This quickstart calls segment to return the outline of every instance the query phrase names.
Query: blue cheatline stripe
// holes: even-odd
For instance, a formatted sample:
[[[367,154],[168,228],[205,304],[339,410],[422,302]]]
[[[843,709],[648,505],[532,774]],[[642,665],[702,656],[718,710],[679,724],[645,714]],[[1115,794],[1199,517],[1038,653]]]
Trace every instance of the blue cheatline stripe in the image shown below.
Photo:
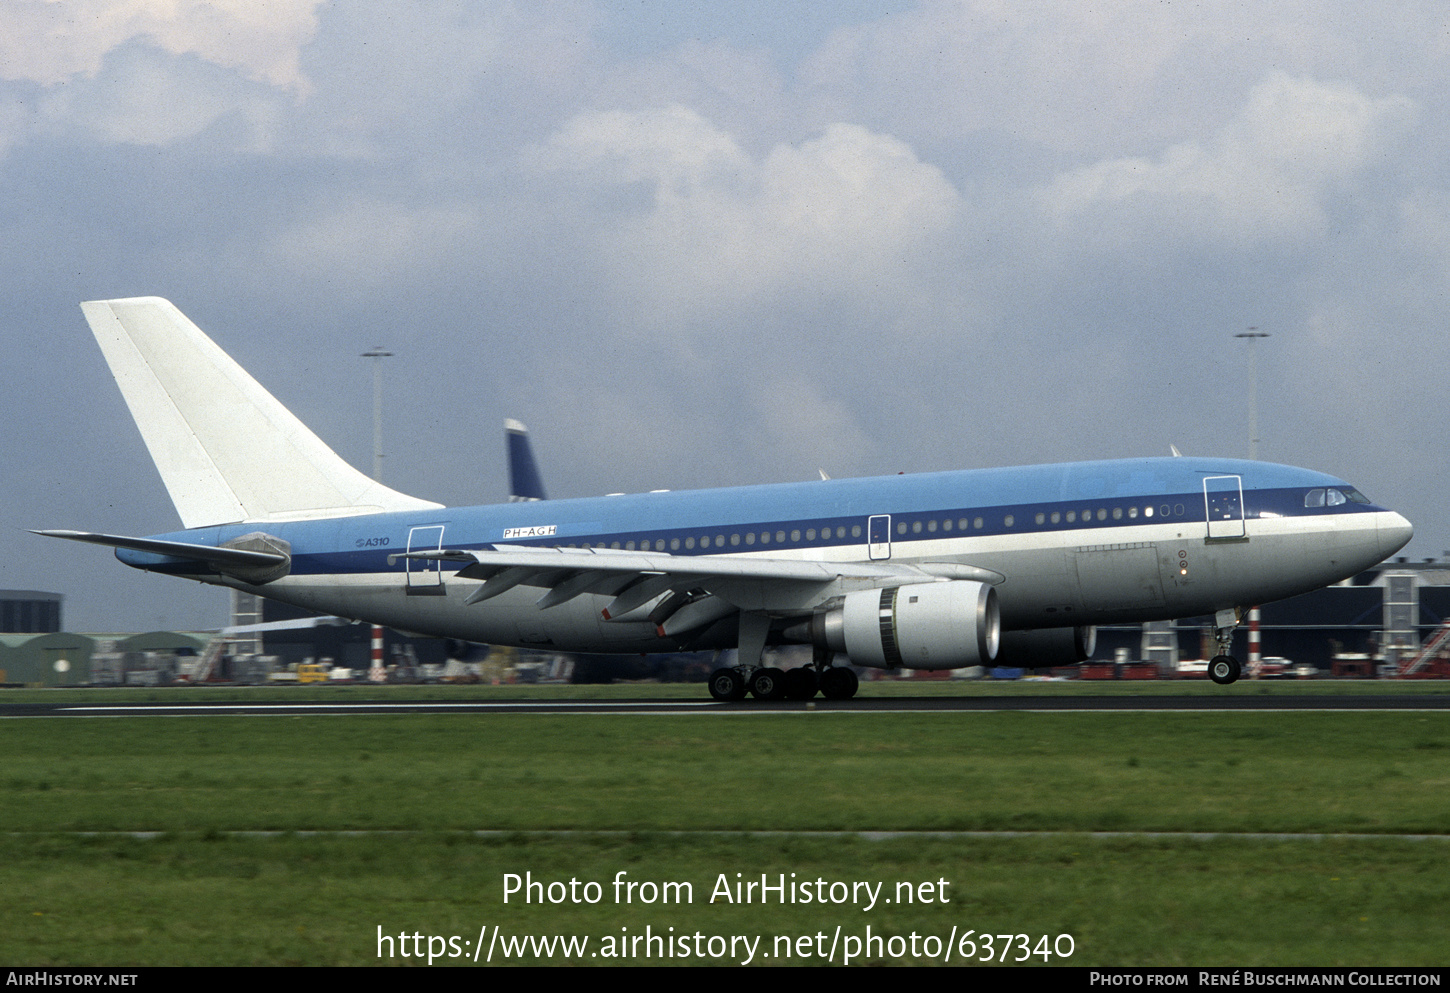
[[[866,544],[866,516],[853,515],[752,522],[742,524],[572,533],[569,525],[561,522],[555,535],[540,539],[479,541],[467,522],[446,522],[443,545],[452,548],[489,548],[493,543],[526,547],[601,547],[666,552],[681,556],[857,546]],[[1028,534],[1055,533],[1205,521],[1203,493],[1181,493],[1147,498],[1094,501],[1078,500],[990,507],[958,508],[891,515],[891,543]],[[292,574],[363,573],[396,571],[386,562],[388,555],[406,549],[407,525],[402,526],[400,539],[388,539],[384,546],[360,550],[315,554],[297,553]],[[1379,507],[1350,504],[1329,508],[1304,508],[1302,488],[1245,492],[1249,520],[1266,512],[1276,517],[1372,512]]]

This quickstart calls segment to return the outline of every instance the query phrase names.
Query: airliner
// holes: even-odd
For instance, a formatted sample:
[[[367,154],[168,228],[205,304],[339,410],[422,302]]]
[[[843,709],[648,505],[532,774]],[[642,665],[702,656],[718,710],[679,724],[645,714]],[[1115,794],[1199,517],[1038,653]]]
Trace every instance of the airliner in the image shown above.
[[[1028,667],[1066,666],[1091,656],[1096,625],[1213,615],[1220,647],[1209,674],[1220,685],[1235,682],[1242,666],[1230,653],[1233,633],[1247,608],[1342,581],[1386,559],[1410,541],[1412,525],[1342,480],[1316,471],[1254,461],[1174,456],[548,500],[450,508],[388,488],[348,465],[167,300],[151,297],[88,302],[81,306],[178,512],[184,530],[145,537],[53,529],[38,534],[106,545],[131,567],[246,591],[312,610],[426,635],[570,652],[641,653],[737,648],[737,664],[713,672],[708,687],[716,700],[850,698],[858,687],[854,666],[938,670],[994,663]],[[812,663],[783,672],[762,662],[767,645],[812,645]]]

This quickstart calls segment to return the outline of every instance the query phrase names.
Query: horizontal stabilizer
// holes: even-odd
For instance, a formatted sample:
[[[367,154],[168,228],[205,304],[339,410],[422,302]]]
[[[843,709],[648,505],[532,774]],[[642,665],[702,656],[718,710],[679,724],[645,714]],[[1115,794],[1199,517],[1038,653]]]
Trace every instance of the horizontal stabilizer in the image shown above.
[[[286,564],[290,556],[280,553],[228,548],[162,540],[66,530],[35,530],[35,534],[122,548],[208,563],[224,571],[237,568],[274,568]]]
[[[229,523],[298,520],[439,507],[380,485],[346,463],[176,308],[163,298],[147,297],[82,303],[82,309],[186,529]]]

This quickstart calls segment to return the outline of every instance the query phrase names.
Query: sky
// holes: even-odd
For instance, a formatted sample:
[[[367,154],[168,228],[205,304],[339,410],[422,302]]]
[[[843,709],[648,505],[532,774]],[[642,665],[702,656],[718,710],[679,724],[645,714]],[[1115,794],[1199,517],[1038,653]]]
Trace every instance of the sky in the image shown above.
[[[224,592],[127,570],[104,549],[33,537],[27,527],[155,534],[180,524],[81,315],[79,301],[148,294],[168,297],[347,460],[371,469],[372,346],[385,346],[385,482],[446,505],[505,499],[504,418],[527,423],[552,497],[840,477],[1145,455],[1248,455],[1250,346],[1234,334],[1258,328],[1259,457],[1337,474],[1415,523],[1414,558],[1450,550],[1450,432],[1444,412],[1450,356],[1450,12],[1441,0],[1290,0],[1270,5],[1218,0],[796,2],[789,0],[329,3],[316,0],[0,0],[0,424],[0,587],[63,592],[69,630],[218,627],[227,618]]]

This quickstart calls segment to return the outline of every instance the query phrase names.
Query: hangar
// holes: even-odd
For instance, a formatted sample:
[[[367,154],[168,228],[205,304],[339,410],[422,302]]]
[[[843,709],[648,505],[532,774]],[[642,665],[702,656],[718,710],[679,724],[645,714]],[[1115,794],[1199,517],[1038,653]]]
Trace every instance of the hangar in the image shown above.
[[[1323,675],[1355,668],[1347,662],[1362,661],[1367,667],[1406,664],[1443,632],[1450,617],[1450,561],[1431,559],[1416,562],[1400,557],[1339,584],[1260,608],[1260,654],[1312,665]],[[1208,658],[1213,648],[1202,645],[1205,626],[1212,627],[1212,618],[1192,618],[1177,621],[1099,629],[1097,658],[1152,662],[1164,673],[1172,672],[1182,660]],[[1247,623],[1236,632],[1235,649],[1245,659],[1249,658]]]

